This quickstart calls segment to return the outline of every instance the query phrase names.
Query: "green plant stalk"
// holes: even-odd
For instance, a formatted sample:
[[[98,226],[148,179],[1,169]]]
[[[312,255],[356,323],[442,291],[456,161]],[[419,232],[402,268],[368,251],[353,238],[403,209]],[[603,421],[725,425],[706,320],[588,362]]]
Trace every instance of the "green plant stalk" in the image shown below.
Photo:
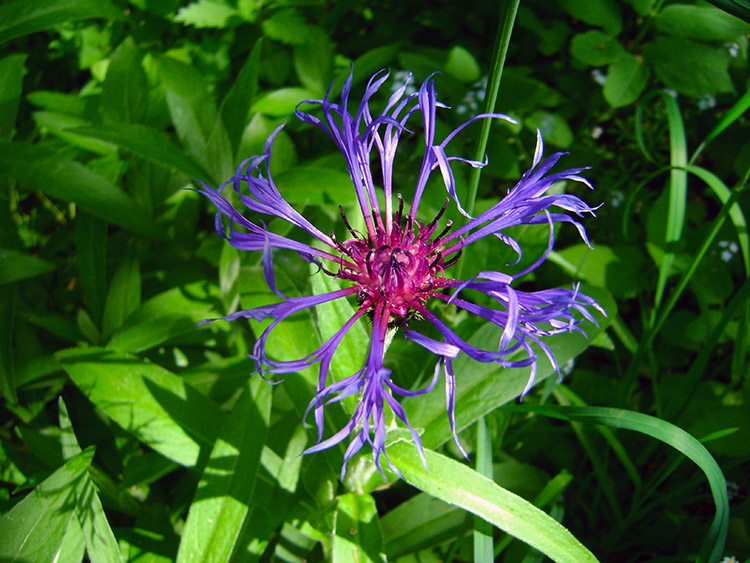
[[[494,480],[493,470],[492,447],[492,437],[488,431],[486,422],[484,416],[477,421],[477,440],[476,463],[475,468],[477,472],[491,480]],[[474,563],[492,563],[494,560],[493,534],[492,527],[487,521],[479,517],[475,517],[473,534],[474,558]]]

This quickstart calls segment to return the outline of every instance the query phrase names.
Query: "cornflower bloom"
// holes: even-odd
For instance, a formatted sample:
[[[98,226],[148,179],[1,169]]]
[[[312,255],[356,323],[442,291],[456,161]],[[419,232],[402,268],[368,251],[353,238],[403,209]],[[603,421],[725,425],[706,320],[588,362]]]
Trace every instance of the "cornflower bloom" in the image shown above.
[[[574,288],[525,292],[510,287],[514,280],[537,268],[550,253],[554,240],[554,223],[572,222],[588,245],[585,228],[565,212],[581,215],[595,211],[573,194],[546,194],[552,184],[568,179],[592,187],[577,168],[549,174],[563,152],[542,160],[543,144],[539,133],[532,166],[498,203],[473,218],[461,207],[451,166],[456,160],[479,168],[486,164],[446,154],[447,145],[470,123],[485,118],[513,119],[500,114],[481,114],[462,124],[439,143],[435,139],[437,109],[447,107],[438,102],[432,75],[414,93],[408,93],[410,78],[393,92],[381,113],[373,114],[369,102],[389,76],[384,70],[370,78],[358,107],[350,108],[351,74],[343,85],[340,104],[330,100],[330,88],[324,99],[301,101],[296,112],[297,118],[326,132],[345,158],[364,225],[362,234],[352,228],[341,206],[341,218],[351,236],[343,241],[318,229],[290,205],[275,187],[270,168],[271,149],[281,126],[269,136],[262,155],[248,159],[239,166],[234,177],[216,189],[203,183],[200,191],[218,207],[215,230],[238,250],[261,251],[265,281],[282,301],[223,316],[228,322],[241,317],[260,321],[274,319],[256,340],[251,356],[260,375],[297,372],[315,364],[319,365],[317,392],[310,404],[318,430],[318,442],[304,453],[318,452],[352,437],[344,455],[341,477],[345,475],[347,462],[368,442],[372,448],[374,463],[381,472],[381,455],[392,465],[385,452],[385,403],[408,428],[424,462],[421,440],[395,396],[411,397],[432,391],[441,371],[445,377],[447,410],[454,439],[465,456],[456,434],[454,409],[456,381],[452,361],[462,352],[478,362],[492,362],[505,367],[531,367],[525,394],[534,383],[537,357],[531,343],[538,345],[559,373],[557,362],[541,338],[566,331],[580,330],[574,311],[594,322],[588,308],[601,310],[597,303]],[[533,264],[513,276],[498,271],[482,271],[465,281],[450,277],[450,270],[465,247],[490,235],[512,248],[521,260],[521,247],[503,230],[516,225],[548,225],[549,248]],[[268,335],[290,315],[331,301],[350,298],[357,303],[356,311],[333,336],[306,357],[290,361],[274,360],[267,352]],[[425,389],[413,391],[398,386],[383,363],[388,341],[399,327],[407,338],[438,356],[433,378]],[[345,281],[344,288],[318,295],[288,298],[276,287],[273,262],[275,249],[291,249],[326,274]],[[393,165],[400,139],[414,119],[421,117],[425,152],[411,202],[406,210],[402,196],[393,192]],[[433,312],[432,301],[455,305],[501,328],[497,350],[482,350],[466,342]],[[365,363],[359,371],[328,385],[330,362],[347,331],[362,317],[372,318],[372,338]],[[430,176],[438,168],[449,197],[468,221],[454,230],[450,221],[440,230],[438,225],[446,206],[428,223],[418,220],[419,207]],[[245,218],[221,193],[230,184],[243,204],[252,212],[285,220],[319,241],[323,249],[271,232],[261,220]],[[336,433],[324,440],[324,405],[359,393],[360,400],[350,421]],[[414,315],[427,320],[443,335],[440,341],[410,328]],[[372,156],[379,158],[382,180],[382,209],[370,163]],[[462,296],[471,291],[489,296],[497,308],[484,307]],[[322,118],[299,109],[308,105],[320,107]],[[230,220],[225,227],[222,214]]]

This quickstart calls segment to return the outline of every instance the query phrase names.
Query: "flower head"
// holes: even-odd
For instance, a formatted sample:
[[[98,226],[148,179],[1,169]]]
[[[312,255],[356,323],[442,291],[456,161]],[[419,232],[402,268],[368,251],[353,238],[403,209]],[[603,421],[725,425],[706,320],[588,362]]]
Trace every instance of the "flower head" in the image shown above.
[[[369,442],[377,468],[385,451],[385,404],[409,429],[424,461],[420,440],[395,396],[414,396],[431,391],[442,371],[445,378],[448,416],[458,448],[454,414],[455,380],[453,361],[461,352],[480,362],[493,362],[505,367],[531,367],[525,394],[534,383],[537,356],[531,344],[539,345],[559,374],[555,358],[542,339],[548,335],[580,329],[574,311],[593,322],[588,308],[600,309],[596,302],[574,288],[524,292],[512,287],[513,281],[540,266],[552,249],[555,223],[571,222],[588,244],[585,229],[572,216],[595,211],[575,195],[546,193],[554,183],[567,179],[591,186],[581,175],[582,168],[549,173],[564,153],[557,153],[542,161],[543,143],[539,134],[532,166],[502,200],[474,218],[459,203],[452,167],[456,161],[480,168],[486,164],[447,154],[447,145],[463,128],[481,118],[513,119],[500,114],[479,114],[439,141],[435,141],[437,109],[447,107],[438,102],[432,75],[415,92],[409,93],[411,77],[394,90],[381,113],[373,113],[369,102],[389,76],[382,71],[372,76],[358,105],[350,106],[351,74],[343,86],[340,103],[330,100],[330,88],[324,99],[301,101],[296,112],[297,118],[324,131],[344,155],[364,224],[363,233],[353,230],[341,206],[341,218],[351,237],[341,240],[316,228],[287,202],[274,184],[269,164],[273,142],[281,127],[268,138],[263,154],[242,162],[234,176],[217,189],[203,183],[200,191],[217,206],[216,229],[235,249],[261,251],[265,280],[281,301],[231,314],[223,318],[274,319],[257,339],[251,356],[260,375],[292,373],[318,363],[319,371],[317,392],[310,402],[318,429],[318,443],[305,452],[314,453],[351,438],[342,465],[342,479],[349,459]],[[277,325],[295,313],[338,299],[349,299],[357,304],[351,318],[321,347],[299,360],[277,361],[267,354],[267,338]],[[450,274],[463,249],[490,234],[522,256],[520,245],[503,231],[516,225],[546,225],[549,229],[548,248],[536,262],[515,276],[495,271],[480,271],[467,280],[454,279]],[[290,249],[319,266],[323,274],[343,279],[345,288],[307,297],[286,297],[276,288],[273,259],[275,249]],[[383,362],[390,336],[400,327],[405,337],[438,356],[433,379],[424,390],[410,391],[395,384]],[[426,151],[408,208],[400,194],[394,194],[393,165],[401,135],[412,134],[407,127],[420,118]],[[500,327],[498,349],[482,350],[467,343],[435,314],[432,302],[449,303]],[[366,361],[359,371],[329,384],[330,363],[344,336],[360,318],[372,318],[372,336]],[[315,246],[272,233],[260,219],[244,217],[221,193],[230,184],[245,207],[253,213],[283,219],[319,241]],[[361,398],[350,421],[334,435],[323,439],[325,404],[358,394]],[[427,223],[417,214],[429,178],[438,169],[447,193],[446,206]],[[468,220],[455,230],[450,220],[441,229],[439,220],[451,200]],[[439,341],[410,327],[415,314],[433,324],[443,337]],[[481,306],[471,299],[470,291],[488,296],[496,307]],[[377,186],[370,166],[373,158],[379,159],[380,178]],[[299,109],[308,106],[318,107],[320,116]],[[230,219],[226,228],[221,216]]]

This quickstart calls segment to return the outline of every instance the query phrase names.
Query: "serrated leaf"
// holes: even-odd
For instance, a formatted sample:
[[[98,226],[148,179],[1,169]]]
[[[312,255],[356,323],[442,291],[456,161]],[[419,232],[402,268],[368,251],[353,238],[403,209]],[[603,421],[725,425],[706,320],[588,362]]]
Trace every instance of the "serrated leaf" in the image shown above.
[[[607,77],[603,89],[603,94],[608,103],[613,107],[621,107],[635,102],[639,97],[647,85],[649,77],[648,67],[640,60],[630,55],[626,55],[610,65],[607,72]]]
[[[199,0],[196,2],[192,3],[187,6],[180,8],[175,17],[176,21],[200,28],[217,28],[222,29],[226,27],[229,19],[240,14],[238,10],[222,2],[210,0]]]
[[[106,0],[68,0],[60,1],[38,0],[13,0],[0,5],[0,44],[21,36],[51,28],[64,23],[84,19],[99,18],[122,19],[123,13]]]
[[[160,366],[146,362],[136,357],[98,348],[64,350],[58,353],[57,357],[73,381],[90,400],[121,427],[158,452],[179,464],[190,467],[197,463],[200,453],[212,447],[220,424],[226,417],[219,407],[185,383],[179,377]]]
[[[64,542],[71,520],[74,516],[76,507],[76,498],[82,490],[94,453],[93,448],[89,448],[69,461],[40,484],[25,498],[4,515],[0,523],[3,539],[0,543],[0,560],[7,561],[30,562],[54,561]]]
[[[239,533],[253,505],[253,495],[260,470],[261,452],[265,444],[269,421],[271,401],[271,386],[257,375],[248,385],[221,429],[201,478],[184,527],[177,561],[231,561],[238,546]]]
[[[571,40],[571,55],[584,64],[592,66],[603,66],[614,62],[626,55],[626,51],[619,42],[608,35],[596,30],[577,35]]]
[[[40,190],[48,196],[77,204],[84,210],[104,220],[148,236],[159,236],[160,232],[150,217],[124,192],[104,178],[88,169],[79,163],[62,157],[43,147],[22,143],[0,143],[0,174],[12,177],[23,187]]]

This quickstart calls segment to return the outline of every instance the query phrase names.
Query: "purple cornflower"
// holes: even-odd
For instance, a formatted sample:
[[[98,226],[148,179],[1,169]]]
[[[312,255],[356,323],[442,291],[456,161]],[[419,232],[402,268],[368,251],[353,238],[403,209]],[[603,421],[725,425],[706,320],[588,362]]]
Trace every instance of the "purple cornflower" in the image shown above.
[[[454,439],[465,456],[456,434],[454,407],[456,381],[452,362],[461,352],[478,361],[496,363],[505,367],[531,367],[525,395],[535,380],[536,358],[532,343],[539,345],[559,374],[557,362],[541,337],[579,329],[574,310],[593,322],[587,306],[602,310],[594,300],[578,292],[578,288],[524,292],[510,287],[513,281],[538,267],[550,253],[554,240],[554,223],[572,222],[588,245],[585,228],[566,213],[593,213],[594,209],[572,194],[545,194],[553,183],[569,179],[592,187],[577,168],[548,175],[563,153],[556,153],[542,162],[543,143],[539,134],[532,166],[502,200],[474,218],[460,206],[451,165],[456,160],[479,168],[486,164],[446,154],[446,147],[459,131],[480,118],[512,119],[500,114],[481,114],[464,123],[439,142],[435,141],[436,109],[447,107],[437,101],[432,75],[415,93],[408,94],[409,80],[392,93],[382,113],[373,115],[369,102],[389,76],[383,70],[370,78],[360,105],[352,109],[349,103],[352,75],[344,83],[340,104],[330,100],[330,89],[323,100],[305,100],[300,105],[320,106],[322,117],[297,109],[297,118],[326,132],[345,157],[364,224],[364,233],[353,230],[341,206],[341,217],[352,238],[341,240],[316,228],[284,199],[273,182],[269,165],[272,146],[281,126],[268,137],[263,154],[242,162],[234,177],[216,189],[203,183],[201,192],[217,206],[216,231],[237,249],[261,251],[265,280],[282,301],[227,315],[224,319],[250,318],[258,321],[274,319],[256,340],[251,357],[260,375],[293,373],[319,363],[318,391],[310,403],[318,429],[318,442],[304,453],[318,452],[352,437],[344,456],[342,479],[348,462],[367,442],[371,445],[375,464],[381,472],[380,457],[385,454],[385,403],[408,428],[424,462],[421,441],[394,395],[410,397],[430,392],[442,371],[445,377],[447,409]],[[503,231],[510,226],[548,224],[550,244],[538,261],[514,276],[495,271],[481,271],[466,281],[450,278],[450,270],[466,246],[492,234],[522,257],[520,245]],[[269,357],[266,347],[268,336],[280,322],[300,311],[338,299],[350,299],[358,304],[352,317],[321,347],[299,360],[279,361]],[[423,390],[411,391],[394,384],[383,361],[388,342],[396,328],[402,328],[405,337],[439,356],[431,383]],[[274,249],[291,249],[326,274],[347,281],[344,289],[305,297],[286,297],[276,288],[273,263]],[[421,117],[426,152],[408,211],[400,194],[393,193],[393,165],[401,135],[410,132],[406,124]],[[502,329],[497,350],[483,350],[468,344],[436,316],[430,301],[442,301],[479,316]],[[372,339],[364,367],[344,379],[328,384],[330,363],[341,341],[355,322],[368,315],[372,320]],[[450,220],[440,231],[438,225],[446,206],[428,224],[418,220],[418,211],[428,178],[438,168],[448,195],[468,221],[454,231]],[[253,212],[283,219],[315,238],[327,248],[323,249],[270,232],[262,221],[244,218],[220,192],[230,183],[243,204]],[[350,421],[334,435],[323,440],[324,405],[358,393],[361,399]],[[408,322],[416,315],[432,323],[443,336],[440,341],[413,330]],[[370,163],[372,156],[379,158],[382,177],[381,209]],[[498,308],[481,306],[463,296],[472,291],[488,295]],[[222,214],[231,220],[227,233]],[[521,358],[509,359],[520,350]]]

